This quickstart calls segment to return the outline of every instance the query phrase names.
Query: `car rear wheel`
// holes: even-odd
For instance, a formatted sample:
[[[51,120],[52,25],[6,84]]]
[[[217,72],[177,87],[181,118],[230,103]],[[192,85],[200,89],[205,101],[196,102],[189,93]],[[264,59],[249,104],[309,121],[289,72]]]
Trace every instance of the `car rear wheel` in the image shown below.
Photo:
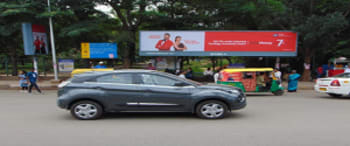
[[[82,120],[92,120],[100,118],[102,116],[103,110],[101,105],[93,101],[85,100],[83,101],[79,101],[73,104],[70,110],[71,110],[71,114],[76,118]]]
[[[334,97],[341,97],[343,95],[340,94],[328,93],[329,96]]]
[[[204,101],[198,104],[198,105],[196,108],[196,113],[198,117],[206,119],[220,119],[225,117],[227,113],[228,109],[227,105],[224,103],[220,101],[216,100],[207,100],[209,101]]]

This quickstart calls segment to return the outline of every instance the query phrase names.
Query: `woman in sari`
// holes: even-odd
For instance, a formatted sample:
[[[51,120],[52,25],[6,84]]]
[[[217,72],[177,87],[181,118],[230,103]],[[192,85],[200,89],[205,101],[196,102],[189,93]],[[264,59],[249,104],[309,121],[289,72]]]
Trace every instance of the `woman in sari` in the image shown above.
[[[297,73],[296,70],[292,70],[292,72],[288,77],[288,92],[296,92],[298,87],[298,79],[301,77],[300,74]]]

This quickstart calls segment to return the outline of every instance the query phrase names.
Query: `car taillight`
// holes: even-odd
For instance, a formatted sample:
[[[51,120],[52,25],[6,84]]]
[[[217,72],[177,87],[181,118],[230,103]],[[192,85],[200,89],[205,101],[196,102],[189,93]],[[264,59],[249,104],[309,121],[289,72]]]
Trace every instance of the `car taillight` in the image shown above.
[[[333,80],[330,85],[333,86],[341,86],[339,80]]]

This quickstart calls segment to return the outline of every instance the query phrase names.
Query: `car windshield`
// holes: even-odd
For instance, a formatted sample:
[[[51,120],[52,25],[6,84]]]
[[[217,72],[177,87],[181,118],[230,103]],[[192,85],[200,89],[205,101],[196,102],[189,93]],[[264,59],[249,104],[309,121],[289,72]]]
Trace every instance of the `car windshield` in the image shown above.
[[[350,73],[344,73],[340,74],[332,77],[343,78],[350,78]]]

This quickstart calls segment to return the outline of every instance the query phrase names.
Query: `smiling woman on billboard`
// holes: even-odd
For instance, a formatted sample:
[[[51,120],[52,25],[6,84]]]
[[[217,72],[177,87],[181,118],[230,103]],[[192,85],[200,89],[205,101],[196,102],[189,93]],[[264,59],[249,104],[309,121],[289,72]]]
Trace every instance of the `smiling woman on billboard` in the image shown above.
[[[180,36],[176,36],[175,39],[174,47],[175,51],[182,51],[187,50],[187,48],[184,44],[184,43],[181,42],[182,37]]]

